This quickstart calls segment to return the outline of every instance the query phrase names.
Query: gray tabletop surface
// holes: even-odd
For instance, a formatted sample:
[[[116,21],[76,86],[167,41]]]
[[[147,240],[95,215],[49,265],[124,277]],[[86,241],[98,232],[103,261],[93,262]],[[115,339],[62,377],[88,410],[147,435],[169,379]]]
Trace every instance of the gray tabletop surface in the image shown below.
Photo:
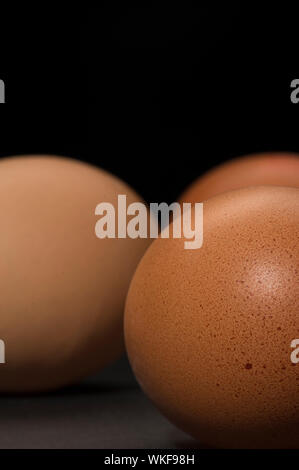
[[[167,421],[156,409],[139,388],[131,372],[127,360],[124,358],[100,373],[84,381],[80,384],[69,387],[53,393],[36,396],[0,396],[0,449],[6,449],[161,449],[198,448],[198,443]]]

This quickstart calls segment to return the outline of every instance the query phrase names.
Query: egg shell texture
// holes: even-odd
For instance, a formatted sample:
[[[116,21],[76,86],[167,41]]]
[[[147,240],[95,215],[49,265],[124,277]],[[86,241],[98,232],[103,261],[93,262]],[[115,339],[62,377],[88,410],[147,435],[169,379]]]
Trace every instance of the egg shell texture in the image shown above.
[[[128,286],[137,264],[150,241],[143,239],[98,239],[95,234],[95,225],[99,217],[95,215],[95,207],[101,202],[109,202],[117,206],[117,194],[126,194],[128,202],[143,201],[131,188],[117,178],[104,171],[75,160],[46,156],[4,158],[0,163],[0,215],[1,219],[0,242],[0,338],[5,341],[6,363],[0,365],[0,392],[23,392],[47,390],[71,383],[100,369],[121,355],[124,349],[123,336],[123,312]]]
[[[159,239],[152,244],[140,263],[131,284],[126,304],[125,325],[126,344],[133,369],[143,389],[169,419],[206,445],[221,447],[299,447],[299,366],[290,361],[290,342],[299,336],[299,189],[268,186],[232,191],[213,198],[204,203],[204,239],[202,248],[195,250],[184,250],[184,239]]]
[[[254,154],[231,160],[213,168],[193,182],[184,192],[180,198],[180,202],[200,202],[223,192],[250,186],[269,185],[299,187],[299,154],[287,153],[270,152],[268,153]]]

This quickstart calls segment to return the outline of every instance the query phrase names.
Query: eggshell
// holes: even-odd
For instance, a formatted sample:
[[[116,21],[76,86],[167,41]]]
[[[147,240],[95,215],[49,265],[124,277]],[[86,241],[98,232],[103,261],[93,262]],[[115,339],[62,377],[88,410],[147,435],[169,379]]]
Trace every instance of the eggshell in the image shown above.
[[[125,335],[127,348],[132,367],[143,389],[164,414],[181,428],[195,437],[204,445],[233,448],[244,447],[270,447],[299,448],[299,366],[291,361],[291,341],[299,336],[299,189],[269,186],[231,191],[210,199],[204,203],[204,231],[202,248],[195,250],[184,250],[184,239],[157,239],[145,254],[138,267],[131,283],[126,304],[125,319]]]
[[[97,239],[94,228],[99,217],[95,215],[96,205],[104,201],[117,205],[117,194],[126,194],[128,203],[141,200],[132,189],[115,177],[106,172],[81,162],[65,158],[41,156],[3,159],[0,163],[0,281],[1,285],[0,308],[0,338],[5,342],[6,364],[0,364],[0,391],[11,392],[38,391],[55,388],[78,380],[82,377],[99,370],[123,353],[123,309],[129,283],[138,262],[150,241],[143,239]]]
[[[212,169],[192,183],[185,191],[180,198],[180,202],[200,202],[223,192],[250,186],[267,185],[275,185],[282,186],[299,187],[299,155],[291,153],[261,153],[235,159],[226,162]]]

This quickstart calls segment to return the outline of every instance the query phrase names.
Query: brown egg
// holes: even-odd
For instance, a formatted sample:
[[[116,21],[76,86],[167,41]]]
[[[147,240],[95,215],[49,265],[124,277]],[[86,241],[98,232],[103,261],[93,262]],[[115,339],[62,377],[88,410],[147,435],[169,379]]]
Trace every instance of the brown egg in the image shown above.
[[[201,202],[211,197],[224,192],[249,186],[268,185],[299,187],[299,155],[290,153],[262,153],[239,158],[224,163],[216,167],[209,171],[190,185],[185,191],[180,198],[180,202]]]
[[[204,228],[202,248],[195,250],[184,249],[184,239],[157,239],[142,258],[131,283],[126,303],[125,320],[125,339],[132,367],[143,389],[167,417],[205,445],[230,448],[247,447],[299,447],[299,365],[291,361],[291,342],[299,336],[299,189],[268,186],[231,191],[204,202]]]
[[[104,171],[78,161],[55,157],[18,157],[5,159],[0,162],[0,212],[1,220],[0,243],[0,279],[1,285],[0,314],[0,337],[5,343],[6,364],[0,364],[0,391],[11,392],[34,391],[50,389],[73,382],[88,374],[97,371],[123,353],[123,309],[129,283],[138,262],[149,242],[145,239],[97,239],[94,228],[99,217],[95,215],[95,208],[102,201],[117,204],[117,194],[126,194],[128,203],[142,200],[126,184]]]

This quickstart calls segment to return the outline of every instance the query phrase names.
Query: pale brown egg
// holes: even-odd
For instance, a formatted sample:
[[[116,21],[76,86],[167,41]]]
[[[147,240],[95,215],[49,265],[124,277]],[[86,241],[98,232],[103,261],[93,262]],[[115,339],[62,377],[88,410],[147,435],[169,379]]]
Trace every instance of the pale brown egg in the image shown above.
[[[282,186],[299,187],[299,155],[291,153],[280,153],[264,153],[245,156],[228,161],[212,169],[196,180],[184,191],[180,198],[180,202],[200,202],[223,192],[250,186],[267,185],[275,185]]]
[[[99,217],[95,215],[95,207],[102,202],[109,202],[117,206],[118,194],[127,195],[128,203],[142,200],[133,190],[120,180],[106,172],[84,163],[66,158],[37,156],[9,158],[0,161],[0,279],[1,287],[0,310],[0,337],[5,345],[5,364],[0,364],[0,391],[11,392],[36,391],[50,389],[70,383],[98,370],[120,356],[123,351],[123,309],[129,283],[138,262],[150,241],[143,239],[100,239],[96,237],[95,226]]]
[[[268,186],[231,191],[208,200],[203,206],[203,245],[199,250],[184,249],[185,239],[157,239],[143,257],[132,280],[127,298],[125,316],[125,338],[131,365],[142,388],[168,418],[205,445],[228,448],[262,448],[267,447],[299,448],[299,364],[292,361],[292,341],[299,338],[299,189]]]

